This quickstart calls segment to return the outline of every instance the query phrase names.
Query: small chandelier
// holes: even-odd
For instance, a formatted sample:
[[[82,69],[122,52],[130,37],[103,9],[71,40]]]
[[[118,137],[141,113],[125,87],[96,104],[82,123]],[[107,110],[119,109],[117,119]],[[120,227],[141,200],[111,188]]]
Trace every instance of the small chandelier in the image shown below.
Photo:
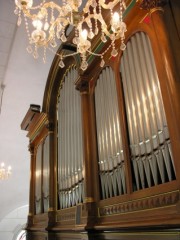
[[[0,170],[0,180],[3,180],[8,179],[11,174],[11,166],[10,166],[7,168],[5,168],[5,164],[3,163],[1,163]]]
[[[87,69],[88,65],[87,58],[92,55],[101,57],[101,61],[100,66],[103,67],[105,62],[103,58],[106,52],[111,49],[111,56],[115,57],[119,53],[115,46],[115,41],[119,38],[121,42],[120,47],[122,51],[126,48],[124,41],[126,29],[126,25],[123,21],[123,13],[126,8],[125,0],[113,0],[106,3],[105,0],[87,0],[86,5],[80,0],[62,0],[61,6],[52,1],[48,2],[44,0],[37,6],[33,6],[33,0],[15,0],[16,7],[15,12],[18,16],[17,26],[19,26],[22,21],[22,12],[24,16],[25,25],[29,42],[27,49],[28,52],[33,54],[34,58],[39,58],[38,47],[44,47],[44,53],[43,60],[46,61],[46,49],[49,49],[54,52],[53,50],[57,45],[57,41],[61,39],[62,43],[67,41],[66,31],[67,27],[72,26],[74,29],[74,37],[72,40],[72,44],[76,46],[76,52],[71,54],[64,55],[57,54],[60,58],[59,65],[62,69],[64,66],[63,58],[77,54],[79,54],[81,58],[81,68],[83,71]],[[105,43],[109,39],[109,45],[102,53],[98,53],[92,50],[92,39],[99,34],[101,42]],[[32,25],[30,24],[28,20],[31,20]],[[32,32],[29,30],[33,27]],[[115,8],[117,11],[113,12]]]

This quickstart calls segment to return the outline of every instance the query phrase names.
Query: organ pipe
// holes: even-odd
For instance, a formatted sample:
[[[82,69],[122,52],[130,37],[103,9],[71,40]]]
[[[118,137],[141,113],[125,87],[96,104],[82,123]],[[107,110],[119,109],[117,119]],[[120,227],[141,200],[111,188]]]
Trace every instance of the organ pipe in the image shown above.
[[[120,128],[119,112],[118,107],[116,87],[115,78],[112,70],[110,67],[106,67],[99,76],[95,90],[95,104],[96,114],[97,136],[98,147],[99,163],[99,173],[101,182],[102,198],[105,199],[111,197],[120,195],[126,193],[126,186],[125,177],[124,162],[123,149]]]
[[[60,208],[67,208],[78,204],[83,201],[83,177],[83,159],[82,136],[82,132],[81,128],[82,124],[81,115],[81,102],[80,93],[75,90],[75,82],[77,78],[77,71],[73,66],[67,73],[64,79],[64,81],[60,90],[60,95],[58,101],[58,139],[58,182],[59,190],[58,188]]]
[[[120,71],[121,71],[125,101],[125,105],[127,117],[128,129],[132,164],[135,177],[135,185],[134,189],[138,190],[142,188],[148,187],[173,180],[175,177],[175,171],[168,128],[158,78],[153,55],[149,39],[145,33],[139,32],[132,37],[127,44],[127,48],[124,52],[121,60]]]

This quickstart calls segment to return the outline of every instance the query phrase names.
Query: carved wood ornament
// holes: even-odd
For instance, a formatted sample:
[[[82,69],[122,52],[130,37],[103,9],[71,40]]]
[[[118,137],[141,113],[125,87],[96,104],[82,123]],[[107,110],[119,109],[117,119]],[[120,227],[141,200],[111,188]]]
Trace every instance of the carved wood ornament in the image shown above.
[[[161,7],[165,6],[167,4],[167,0],[142,0],[137,2],[139,2],[139,4],[140,8],[145,10],[149,10],[154,8]]]

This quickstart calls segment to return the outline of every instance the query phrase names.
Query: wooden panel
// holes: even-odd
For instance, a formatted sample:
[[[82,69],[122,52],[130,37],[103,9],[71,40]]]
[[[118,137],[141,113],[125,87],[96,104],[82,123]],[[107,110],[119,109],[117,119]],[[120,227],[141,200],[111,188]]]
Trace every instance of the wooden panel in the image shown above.
[[[47,240],[47,235],[44,233],[38,233],[28,232],[26,238],[28,240]]]
[[[21,124],[21,129],[24,130],[28,131],[31,124],[35,122],[38,118],[40,114],[40,107],[39,105],[35,105],[31,104],[29,109]]]
[[[156,231],[158,232],[152,231],[146,231],[148,232],[140,231],[121,232],[111,232],[107,233],[91,234],[88,239],[107,240],[178,240],[180,236],[180,234],[177,230],[177,232],[170,231],[166,230],[168,231]]]
[[[128,231],[116,232],[111,231],[107,232],[94,232],[96,231],[88,232],[71,232],[53,233],[49,233],[48,235],[48,239],[51,240],[103,240],[179,240],[180,236],[180,232],[178,231],[166,229],[167,230],[161,230],[161,229],[154,231],[156,230],[150,230],[150,229],[146,231],[142,230],[137,230],[126,232]],[[43,240],[47,239],[44,233],[28,233],[27,238],[29,240]]]

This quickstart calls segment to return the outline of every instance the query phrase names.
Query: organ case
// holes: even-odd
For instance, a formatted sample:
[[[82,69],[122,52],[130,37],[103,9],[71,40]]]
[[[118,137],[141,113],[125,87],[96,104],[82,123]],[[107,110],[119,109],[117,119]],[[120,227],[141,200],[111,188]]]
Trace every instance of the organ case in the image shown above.
[[[179,143],[180,131],[178,121],[180,115],[179,100],[178,64],[176,60],[180,53],[173,51],[178,41],[178,29],[172,28],[174,39],[168,34],[168,28],[167,17],[176,22],[180,21],[173,11],[175,5],[179,7],[179,3],[175,1],[127,1],[129,11],[126,17],[128,28],[126,36],[126,50],[119,53],[115,60],[107,50],[105,57],[105,66],[101,68],[97,59],[90,60],[88,69],[84,72],[79,69],[79,58],[74,56],[65,60],[65,68],[61,69],[58,67],[59,59],[55,56],[48,78],[41,113],[37,106],[31,106],[22,124],[22,129],[27,130],[30,141],[31,163],[30,196],[30,202],[27,226],[27,239],[149,239],[179,239],[180,216],[179,211],[179,178],[180,174],[179,159]],[[73,48],[67,45],[60,47],[58,53],[72,52]]]

